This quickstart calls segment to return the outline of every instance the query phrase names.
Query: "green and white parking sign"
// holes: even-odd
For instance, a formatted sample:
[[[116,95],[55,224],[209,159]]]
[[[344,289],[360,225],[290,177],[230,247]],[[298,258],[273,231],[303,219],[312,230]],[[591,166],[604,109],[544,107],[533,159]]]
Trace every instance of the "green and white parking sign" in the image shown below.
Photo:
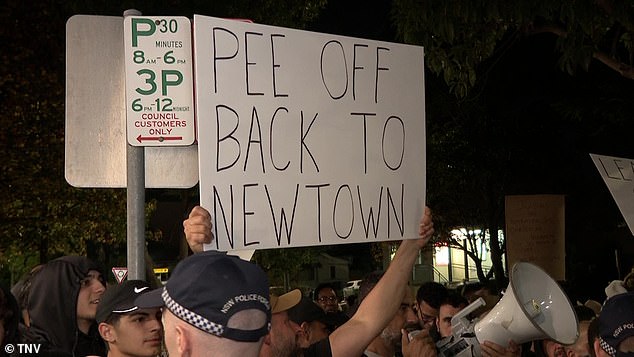
[[[193,92],[191,22],[187,17],[157,17],[127,16],[124,20],[124,29],[126,88],[127,138],[129,145],[140,146],[180,146],[191,145],[195,139]]]

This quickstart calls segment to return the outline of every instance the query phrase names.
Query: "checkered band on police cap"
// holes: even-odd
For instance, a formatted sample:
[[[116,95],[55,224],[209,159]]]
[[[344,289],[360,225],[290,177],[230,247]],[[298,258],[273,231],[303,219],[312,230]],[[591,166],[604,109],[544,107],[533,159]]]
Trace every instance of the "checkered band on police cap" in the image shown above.
[[[165,306],[174,314],[183,320],[196,327],[199,329],[217,336],[222,336],[224,331],[224,327],[209,320],[187,309],[179,304],[170,297],[166,289],[164,289],[161,295],[165,303]]]
[[[599,315],[599,341],[602,349],[611,356],[615,357],[628,356],[634,356],[633,352],[623,352],[619,351],[619,347],[623,341],[634,336],[634,293],[628,292],[612,296],[606,302]]]
[[[616,356],[616,349],[609,345],[603,338],[599,338],[600,345],[603,350],[611,356]]]
[[[268,279],[266,273],[255,264],[236,257],[213,251],[208,251],[190,256],[179,263],[165,286],[139,297],[135,302],[139,307],[166,306],[174,315],[191,325],[205,332],[221,337],[238,341],[255,342],[268,333],[270,329],[271,307],[269,297]],[[262,326],[254,330],[247,330],[233,327],[229,327],[231,318],[237,313],[245,310],[258,310],[264,313]]]

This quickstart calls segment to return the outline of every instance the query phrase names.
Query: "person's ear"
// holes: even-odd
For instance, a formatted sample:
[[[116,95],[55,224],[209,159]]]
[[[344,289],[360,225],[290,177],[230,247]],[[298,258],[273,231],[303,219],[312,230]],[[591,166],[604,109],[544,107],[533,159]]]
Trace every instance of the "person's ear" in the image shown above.
[[[604,351],[600,345],[600,343],[599,338],[595,338],[593,343],[594,355],[597,356],[597,357],[603,355],[600,353]]]
[[[188,356],[191,351],[192,343],[191,336],[190,332],[181,325],[176,325],[175,327],[177,347],[180,356]]]
[[[106,323],[100,323],[98,326],[99,335],[100,334],[104,341],[111,343],[116,341],[116,332],[113,326]]]
[[[307,340],[309,339],[310,329],[310,324],[307,322],[302,322],[300,326],[301,329],[299,333],[306,337],[304,338]]]

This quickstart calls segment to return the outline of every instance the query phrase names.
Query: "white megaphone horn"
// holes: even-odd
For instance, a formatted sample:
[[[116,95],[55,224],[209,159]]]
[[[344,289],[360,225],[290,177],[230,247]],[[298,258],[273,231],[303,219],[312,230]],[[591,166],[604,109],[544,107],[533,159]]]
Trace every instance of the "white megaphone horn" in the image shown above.
[[[578,337],[578,321],[574,309],[566,295],[557,283],[549,275],[536,265],[524,262],[519,262],[514,265],[510,274],[510,282],[502,299],[485,315],[475,323],[474,331],[478,342],[490,341],[506,347],[511,339],[518,344],[534,340],[549,339],[565,345],[574,344]]]

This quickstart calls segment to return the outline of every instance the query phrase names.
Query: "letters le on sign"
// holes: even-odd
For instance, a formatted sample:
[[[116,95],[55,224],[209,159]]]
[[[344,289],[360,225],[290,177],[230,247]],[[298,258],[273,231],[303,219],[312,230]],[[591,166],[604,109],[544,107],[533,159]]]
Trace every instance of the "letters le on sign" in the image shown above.
[[[591,158],[612,195],[632,234],[634,234],[634,159],[623,158],[590,154]]]

